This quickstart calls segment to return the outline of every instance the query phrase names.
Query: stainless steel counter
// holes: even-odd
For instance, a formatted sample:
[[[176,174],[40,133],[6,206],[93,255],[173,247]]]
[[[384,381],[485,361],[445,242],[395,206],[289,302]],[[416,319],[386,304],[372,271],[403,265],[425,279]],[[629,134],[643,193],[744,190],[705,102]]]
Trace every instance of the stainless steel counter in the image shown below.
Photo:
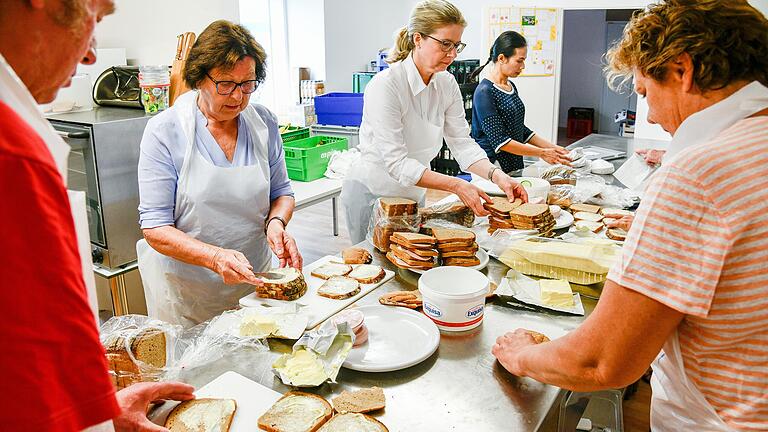
[[[552,409],[556,412],[562,392],[559,388],[539,383],[531,379],[514,377],[501,367],[490,352],[497,337],[519,327],[539,331],[554,339],[574,329],[583,321],[584,317],[579,317],[527,312],[510,308],[497,301],[487,303],[483,324],[476,329],[458,333],[442,332],[439,348],[429,359],[417,365],[403,370],[383,373],[368,373],[342,369],[337,378],[338,384],[327,384],[309,391],[330,398],[345,390],[374,386],[383,388],[388,401],[384,413],[375,415],[392,431],[539,431]],[[377,304],[379,296],[386,292],[416,289],[417,274],[394,267],[380,252],[373,252],[374,263],[396,272],[396,277],[351,306]],[[483,270],[493,282],[498,283],[509,268],[492,258],[487,268]],[[291,389],[274,377],[265,374],[255,378],[265,385],[283,393]],[[582,297],[587,314],[592,311],[596,302]],[[357,245],[373,251],[372,247],[367,241]]]

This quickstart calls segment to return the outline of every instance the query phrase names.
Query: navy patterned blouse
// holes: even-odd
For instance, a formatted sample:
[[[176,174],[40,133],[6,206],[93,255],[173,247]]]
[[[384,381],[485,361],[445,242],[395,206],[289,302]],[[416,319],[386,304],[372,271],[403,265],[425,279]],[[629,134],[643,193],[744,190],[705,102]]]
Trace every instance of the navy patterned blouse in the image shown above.
[[[522,156],[500,151],[500,147],[505,144],[511,139],[521,143],[527,143],[535,133],[524,125],[525,108],[514,84],[509,81],[512,86],[512,92],[507,92],[497,87],[489,79],[483,79],[479,84],[474,93],[471,135],[483,149],[492,163],[498,161],[503,171],[507,173],[524,168]]]

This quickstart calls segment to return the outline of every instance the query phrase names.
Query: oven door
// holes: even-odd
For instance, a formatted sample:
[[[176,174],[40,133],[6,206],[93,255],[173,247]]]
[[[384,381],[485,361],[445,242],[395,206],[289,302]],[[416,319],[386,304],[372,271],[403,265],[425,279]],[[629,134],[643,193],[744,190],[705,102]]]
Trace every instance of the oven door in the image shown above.
[[[68,160],[67,189],[82,191],[86,193],[87,216],[91,243],[105,249],[107,248],[102,209],[93,143],[92,130],[89,126],[52,121],[50,122],[71,148]]]

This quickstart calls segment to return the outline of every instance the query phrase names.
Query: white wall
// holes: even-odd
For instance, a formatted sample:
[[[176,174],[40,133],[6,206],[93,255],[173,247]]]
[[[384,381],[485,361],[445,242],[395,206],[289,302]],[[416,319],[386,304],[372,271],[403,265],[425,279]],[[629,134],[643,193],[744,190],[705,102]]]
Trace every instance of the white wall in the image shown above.
[[[590,107],[595,109],[595,121],[599,118],[599,112],[602,91],[605,81],[602,75],[601,58],[605,51],[605,10],[576,10],[578,11],[564,11],[563,32],[562,58],[560,89],[559,116],[558,127],[567,127],[567,110],[571,107]]]
[[[289,51],[289,60],[290,68],[305,67],[310,68],[311,79],[322,80],[326,75],[325,27],[324,6],[325,0],[287,0],[287,28]]]
[[[207,25],[216,20],[223,19],[239,22],[239,9],[237,0],[115,0],[117,11],[112,15],[108,16],[97,26],[95,34],[100,48],[126,48],[126,55],[130,64],[171,64],[176,50],[177,35],[189,31],[199,34]]]

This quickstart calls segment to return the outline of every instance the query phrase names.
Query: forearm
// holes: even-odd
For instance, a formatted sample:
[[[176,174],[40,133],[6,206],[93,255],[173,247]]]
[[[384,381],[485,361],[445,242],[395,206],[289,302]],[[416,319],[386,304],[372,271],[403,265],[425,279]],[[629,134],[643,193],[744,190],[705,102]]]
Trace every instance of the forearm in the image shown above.
[[[448,192],[454,192],[458,182],[464,181],[460,179],[435,172],[429,169],[425,170],[420,179],[415,185],[423,188],[440,190]]]
[[[540,147],[534,145],[521,143],[514,140],[510,140],[498,150],[513,154],[523,156],[534,156],[538,157],[541,156],[541,152]],[[535,134],[533,138],[536,138]]]
[[[268,220],[273,217],[279,217],[283,219],[286,224],[291,220],[292,216],[295,206],[295,201],[294,197],[285,195],[287,196],[281,196],[275,199],[271,203],[270,210],[267,219]]]
[[[558,146],[549,142],[549,141],[543,138],[536,134],[534,134],[528,142],[528,144],[532,145],[539,148],[558,148]]]
[[[162,254],[186,263],[212,269],[214,256],[220,248],[203,242],[193,238],[174,227],[169,225],[160,227],[143,229],[143,233],[144,237],[151,247]]]

